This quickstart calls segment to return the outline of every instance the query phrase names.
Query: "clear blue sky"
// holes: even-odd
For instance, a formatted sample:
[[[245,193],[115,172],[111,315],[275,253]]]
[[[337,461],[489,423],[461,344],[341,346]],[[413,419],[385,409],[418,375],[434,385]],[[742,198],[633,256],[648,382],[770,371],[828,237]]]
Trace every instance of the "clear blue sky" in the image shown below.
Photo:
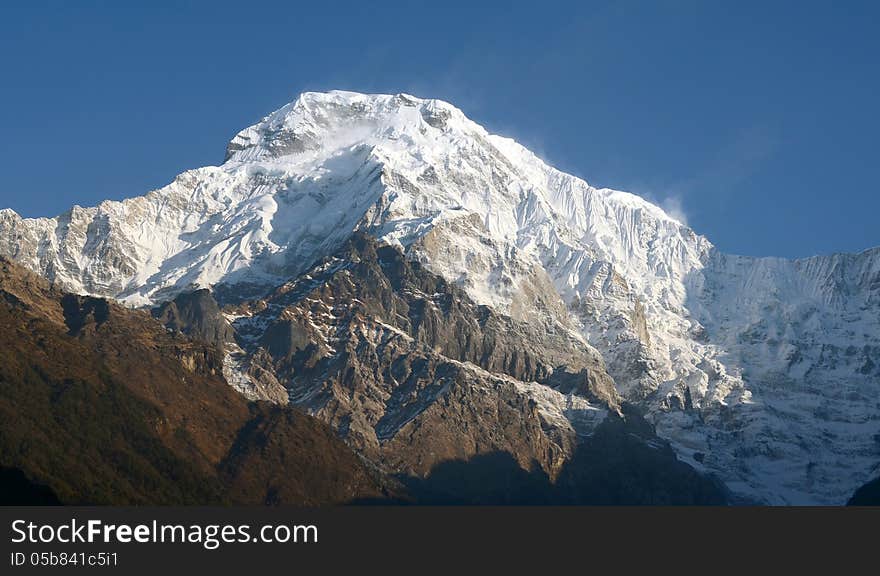
[[[591,184],[633,191],[670,206],[681,205],[690,225],[725,251],[753,255],[803,256],[838,251],[855,251],[880,244],[880,193],[876,177],[880,161],[880,32],[880,2],[489,2],[436,0],[432,2],[80,2],[5,2],[0,13],[0,170],[0,205],[28,216],[55,215],[75,203],[86,205],[140,194],[165,184],[182,170],[221,162],[226,142],[234,133],[307,90],[347,89],[370,92],[404,92],[451,101],[491,131],[512,136],[558,167],[587,179]]]

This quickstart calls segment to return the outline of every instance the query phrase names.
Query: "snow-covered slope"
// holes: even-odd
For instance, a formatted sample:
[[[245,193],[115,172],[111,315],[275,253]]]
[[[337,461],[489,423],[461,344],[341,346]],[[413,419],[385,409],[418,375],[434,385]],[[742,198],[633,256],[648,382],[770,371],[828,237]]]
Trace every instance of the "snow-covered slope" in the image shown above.
[[[247,298],[297,275],[336,248],[357,228],[400,246],[434,272],[465,287],[473,299],[515,319],[558,322],[601,351],[622,395],[646,407],[660,434],[671,441],[684,461],[718,476],[741,497],[773,503],[843,503],[858,485],[878,473],[880,438],[880,250],[794,261],[726,256],[714,249],[710,242],[637,195],[589,186],[586,182],[553,169],[514,141],[487,133],[450,104],[409,95],[307,94],[232,138],[223,165],[185,172],[168,186],[139,198],[74,209],[53,219],[23,219],[9,210],[0,211],[0,251],[73,291],[115,297],[133,305],[148,305],[195,286],[216,286],[225,298]]]

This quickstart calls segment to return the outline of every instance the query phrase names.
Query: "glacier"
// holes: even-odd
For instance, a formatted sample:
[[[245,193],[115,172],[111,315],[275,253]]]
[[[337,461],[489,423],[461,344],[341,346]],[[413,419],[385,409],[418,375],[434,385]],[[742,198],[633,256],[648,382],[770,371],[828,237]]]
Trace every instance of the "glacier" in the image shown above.
[[[776,504],[841,504],[861,485],[880,473],[880,249],[794,260],[727,255],[661,208],[636,195],[591,185],[553,168],[513,140],[489,133],[449,103],[406,95],[373,95],[335,91],[305,94],[231,138],[223,164],[186,171],[168,185],[140,197],[72,209],[56,218],[23,218],[10,210],[0,210],[0,251],[71,292],[115,298],[134,307],[153,305],[198,287],[209,287],[226,300],[250,298],[301,274],[359,230],[399,247],[433,272],[461,286],[476,301],[518,320],[555,323],[600,352],[622,398],[639,405],[685,463],[721,479],[741,502]]]

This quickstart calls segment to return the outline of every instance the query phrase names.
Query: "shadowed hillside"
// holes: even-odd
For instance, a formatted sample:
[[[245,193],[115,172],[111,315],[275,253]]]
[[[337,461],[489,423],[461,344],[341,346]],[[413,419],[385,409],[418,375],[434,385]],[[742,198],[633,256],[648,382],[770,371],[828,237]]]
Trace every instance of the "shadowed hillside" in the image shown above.
[[[847,503],[848,506],[880,506],[880,478],[877,478],[859,488]]]

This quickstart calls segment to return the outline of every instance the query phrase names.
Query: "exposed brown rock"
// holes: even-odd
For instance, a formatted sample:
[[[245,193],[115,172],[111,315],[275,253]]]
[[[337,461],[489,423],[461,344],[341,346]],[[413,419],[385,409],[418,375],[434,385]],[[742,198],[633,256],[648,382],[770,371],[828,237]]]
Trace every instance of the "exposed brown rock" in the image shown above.
[[[289,390],[290,400],[331,425],[352,446],[393,473],[425,475],[440,461],[496,451],[508,451],[525,470],[537,465],[553,476],[577,444],[576,431],[543,419],[533,400],[515,383],[538,382],[566,394],[573,394],[615,411],[619,408],[619,397],[598,353],[563,325],[520,322],[473,303],[463,290],[431,273],[393,247],[380,245],[371,236],[356,234],[335,256],[322,262],[298,280],[280,287],[266,298],[237,307],[235,312],[251,314],[235,323],[242,345]]]

